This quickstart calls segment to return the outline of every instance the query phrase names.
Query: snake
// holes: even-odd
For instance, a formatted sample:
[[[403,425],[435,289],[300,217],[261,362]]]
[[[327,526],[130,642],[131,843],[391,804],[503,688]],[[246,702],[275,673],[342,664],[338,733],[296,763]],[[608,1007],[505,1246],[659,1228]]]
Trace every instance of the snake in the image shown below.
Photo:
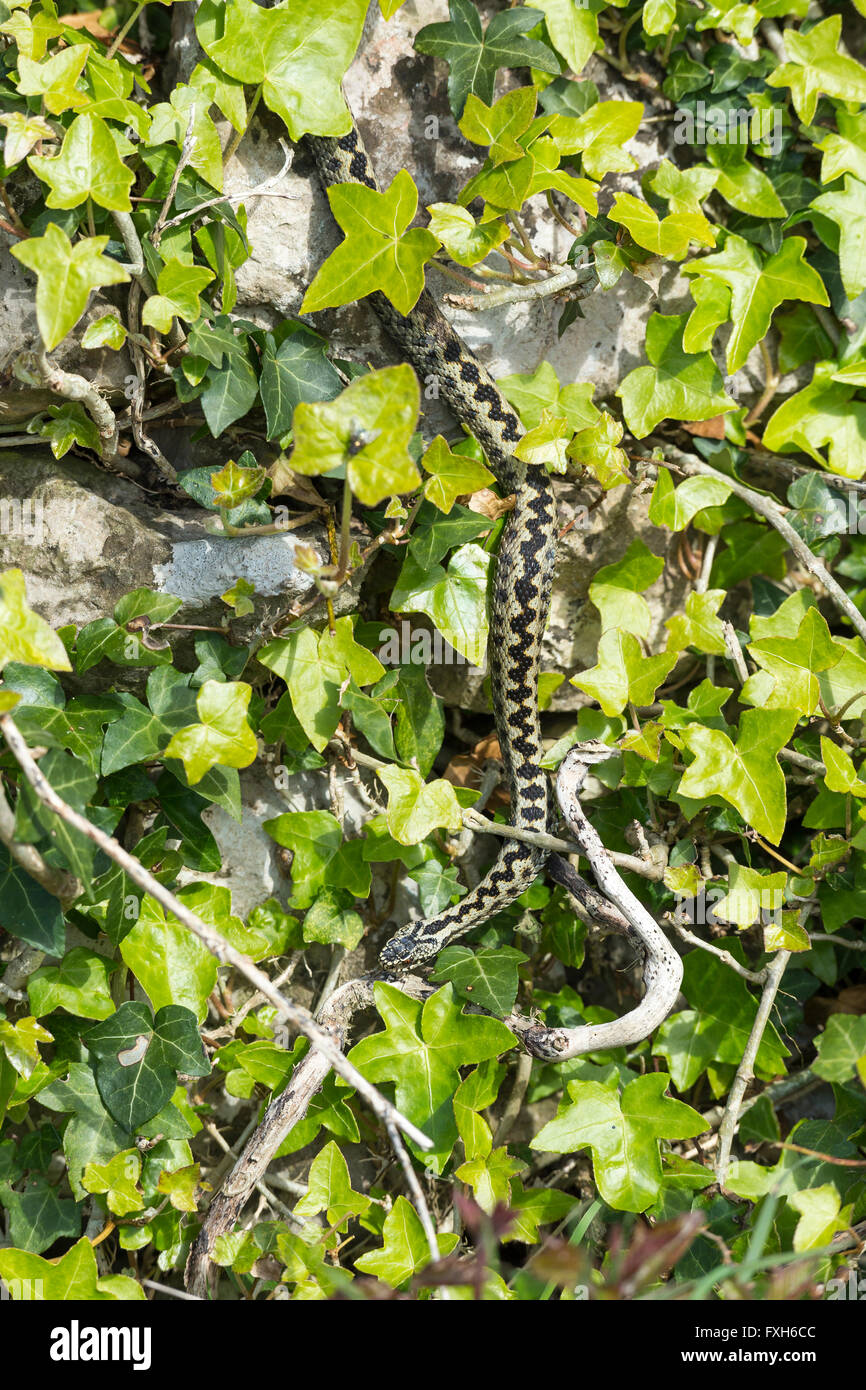
[[[492,378],[446,318],[426,288],[408,315],[400,314],[380,290],[367,297],[387,333],[421,377],[437,380],[440,396],[483,447],[491,470],[504,494],[515,498],[499,546],[492,585],[488,647],[494,717],[510,799],[510,824],[516,828],[540,833],[549,828],[553,807],[547,775],[541,767],[542,749],[537,690],[542,638],[549,612],[555,559],[556,508],[551,479],[545,467],[522,462],[513,452],[524,431],[519,418]],[[384,967],[403,972],[433,958],[446,944],[509,905],[527,889],[545,865],[547,851],[525,841],[506,841],[484,878],[458,902],[429,920],[417,920],[399,929],[383,948],[380,959]],[[379,191],[375,171],[356,126],[341,137],[306,136],[324,187],[352,182]]]
[[[442,398],[482,446],[498,484],[514,501],[497,554],[490,604],[489,656],[494,716],[510,798],[510,824],[516,828],[540,833],[554,827],[554,806],[544,768],[538,701],[541,644],[550,608],[557,531],[555,498],[547,468],[522,461],[514,451],[524,431],[521,421],[488,372],[462,340],[425,287],[410,313],[402,315],[381,291],[367,297],[388,334],[423,379],[436,378]],[[579,801],[590,767],[611,757],[611,749],[596,740],[577,744],[564,758],[557,776],[557,794],[563,814],[605,897],[607,920],[636,939],[644,955],[645,995],[637,1007],[624,1017],[605,1024],[557,1028],[511,1019],[532,1055],[560,1061],[592,1051],[629,1044],[647,1037],[674,1007],[683,975],[682,961],[647,910],[623,882]],[[379,954],[383,970],[404,973],[434,958],[444,946],[513,902],[529,887],[547,862],[548,851],[534,843],[507,839],[484,878],[461,900],[429,920],[416,920],[398,929]],[[354,182],[379,192],[375,171],[355,124],[343,137],[306,137],[324,187]],[[593,914],[593,891],[565,861],[558,860],[557,876]]]

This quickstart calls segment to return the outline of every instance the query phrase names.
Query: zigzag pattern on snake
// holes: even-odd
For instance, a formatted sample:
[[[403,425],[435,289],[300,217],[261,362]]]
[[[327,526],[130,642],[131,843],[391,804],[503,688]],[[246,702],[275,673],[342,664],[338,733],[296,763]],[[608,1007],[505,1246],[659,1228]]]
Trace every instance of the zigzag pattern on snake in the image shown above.
[[[448,322],[426,289],[408,316],[400,315],[381,292],[368,296],[375,313],[422,379],[434,373],[443,399],[484,447],[489,464],[504,492],[516,495],[497,556],[491,603],[489,651],[494,714],[511,800],[511,825],[540,832],[548,828],[552,804],[546,775],[540,767],[542,752],[537,696],[541,640],[549,611],[556,531],[556,510],[550,478],[545,468],[529,466],[514,457],[513,450],[524,428],[490,376]],[[398,931],[383,950],[380,962],[389,969],[403,970],[432,958],[444,945],[516,899],[534,880],[548,856],[545,851],[518,841],[506,841],[486,876],[461,901],[430,920],[413,922]],[[306,137],[324,184],[357,183],[377,190],[374,170],[355,128],[342,138]]]

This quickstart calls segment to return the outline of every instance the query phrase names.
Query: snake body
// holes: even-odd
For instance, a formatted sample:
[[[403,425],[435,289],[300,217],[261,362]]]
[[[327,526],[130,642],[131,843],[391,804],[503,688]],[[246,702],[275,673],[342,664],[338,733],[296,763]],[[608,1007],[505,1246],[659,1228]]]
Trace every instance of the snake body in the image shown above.
[[[370,294],[369,301],[386,330],[422,379],[435,376],[442,398],[482,445],[501,490],[516,497],[498,552],[491,601],[489,651],[494,714],[511,800],[511,824],[534,832],[547,830],[552,805],[546,776],[541,767],[542,751],[537,696],[541,640],[547,620],[554,566],[556,511],[550,478],[545,468],[524,464],[512,452],[524,429],[492,378],[447,321],[426,289],[410,313],[402,316],[382,293]],[[384,948],[380,960],[385,967],[402,971],[432,958],[450,941],[512,902],[528,887],[544,865],[547,852],[516,840],[505,843],[485,878],[458,903],[429,920],[414,922],[399,930]],[[355,183],[378,189],[375,172],[356,128],[341,138],[306,137],[324,184]]]

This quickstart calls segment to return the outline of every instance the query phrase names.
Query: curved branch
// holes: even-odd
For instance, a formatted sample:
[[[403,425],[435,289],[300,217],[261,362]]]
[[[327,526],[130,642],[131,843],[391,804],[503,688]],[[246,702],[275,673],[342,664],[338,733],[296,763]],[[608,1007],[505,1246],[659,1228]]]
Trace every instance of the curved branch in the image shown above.
[[[588,860],[600,889],[618,911],[625,923],[639,939],[646,951],[644,974],[646,993],[640,1005],[622,1018],[605,1024],[555,1029],[535,1029],[523,1039],[536,1055],[562,1061],[596,1050],[633,1044],[647,1038],[672,1010],[680,989],[683,972],[682,961],[647,910],[623,882],[600,838],[587,819],[578,798],[591,765],[610,758],[610,749],[597,741],[574,746],[560,766],[557,782],[557,793],[562,811],[583,853]]]

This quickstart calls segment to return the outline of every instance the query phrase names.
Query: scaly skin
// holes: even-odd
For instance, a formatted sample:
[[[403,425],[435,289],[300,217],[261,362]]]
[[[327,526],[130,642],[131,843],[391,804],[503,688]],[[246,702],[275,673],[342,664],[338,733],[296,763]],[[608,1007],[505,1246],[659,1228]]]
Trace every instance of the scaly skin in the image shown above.
[[[382,293],[368,298],[386,329],[422,379],[435,374],[442,397],[485,449],[490,466],[505,493],[515,493],[515,506],[507,522],[497,558],[492,597],[489,651],[495,720],[511,797],[511,824],[524,830],[547,830],[552,807],[547,778],[540,765],[542,753],[537,694],[541,641],[549,611],[556,532],[556,510],[550,478],[544,468],[530,467],[514,457],[513,449],[523,432],[520,421],[495,384],[425,291],[407,316],[400,315]],[[404,971],[434,957],[446,944],[512,902],[530,885],[546,862],[547,852],[518,841],[507,841],[484,879],[462,901],[430,920],[414,922],[399,930],[384,948],[380,960],[386,969]],[[377,189],[372,166],[356,129],[340,139],[306,137],[325,185],[356,182]]]

